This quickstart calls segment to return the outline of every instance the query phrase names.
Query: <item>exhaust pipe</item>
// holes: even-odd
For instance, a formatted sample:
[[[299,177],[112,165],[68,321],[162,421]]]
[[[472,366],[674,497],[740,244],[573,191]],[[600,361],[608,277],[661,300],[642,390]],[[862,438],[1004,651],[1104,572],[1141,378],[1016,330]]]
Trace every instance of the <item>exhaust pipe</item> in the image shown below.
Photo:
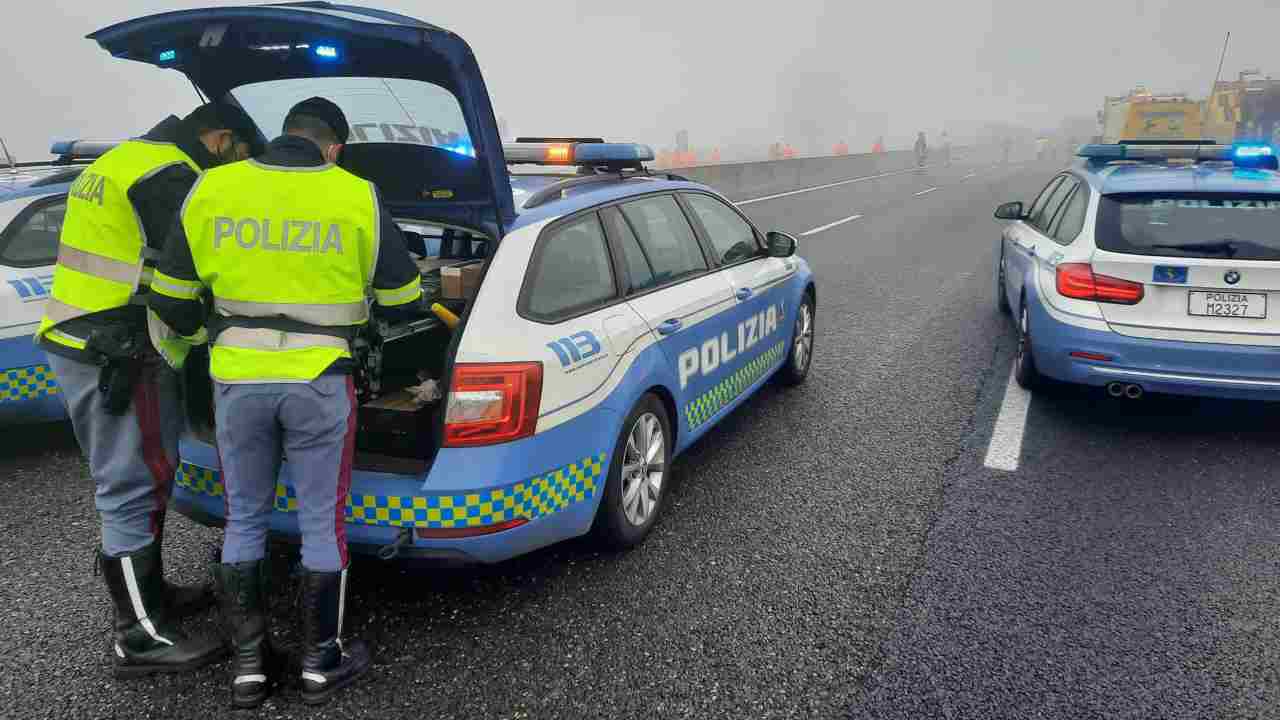
[[[1125,397],[1131,400],[1140,400],[1144,395],[1144,389],[1140,386],[1136,384],[1130,384],[1125,387],[1124,391]]]
[[[1125,386],[1118,382],[1113,382],[1106,385],[1106,390],[1109,396],[1113,398],[1120,398],[1124,396],[1126,391]]]

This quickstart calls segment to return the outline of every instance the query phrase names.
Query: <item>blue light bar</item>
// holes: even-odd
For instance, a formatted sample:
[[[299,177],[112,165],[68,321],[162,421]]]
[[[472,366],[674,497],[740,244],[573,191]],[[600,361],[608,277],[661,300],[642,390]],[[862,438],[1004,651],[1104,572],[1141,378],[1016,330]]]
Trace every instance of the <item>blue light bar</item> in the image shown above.
[[[176,60],[177,54],[175,49],[168,49],[159,53],[157,57],[158,62],[163,63],[171,62]]]
[[[1240,159],[1253,159],[1274,156],[1274,149],[1269,145],[1242,144],[1235,147],[1233,153],[1234,157]]]
[[[1097,160],[1121,160],[1125,158],[1127,154],[1127,150],[1126,146],[1118,144],[1085,144],[1080,147],[1076,154],[1080,157]]]
[[[339,55],[338,50],[335,46],[327,45],[316,45],[314,48],[315,55],[320,58],[326,60],[336,60]]]
[[[593,143],[589,144],[576,144],[574,151],[574,159],[577,164],[593,164],[626,163],[653,161],[655,157],[653,150],[647,145],[632,143]]]
[[[503,149],[507,164],[524,164],[574,166],[609,165],[636,165],[656,158],[652,148],[646,145],[630,143],[576,142],[553,141],[549,142],[520,142],[504,144]]]
[[[50,150],[51,154],[67,159],[90,159],[99,157],[119,144],[119,141],[66,140],[53,142]]]

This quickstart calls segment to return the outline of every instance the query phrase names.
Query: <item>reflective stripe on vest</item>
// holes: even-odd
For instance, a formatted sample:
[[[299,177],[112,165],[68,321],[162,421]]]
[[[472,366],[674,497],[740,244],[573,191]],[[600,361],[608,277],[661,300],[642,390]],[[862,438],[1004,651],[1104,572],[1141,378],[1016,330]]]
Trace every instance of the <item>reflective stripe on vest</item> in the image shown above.
[[[214,309],[224,316],[240,316],[256,318],[273,317],[284,317],[313,325],[328,326],[343,326],[361,324],[369,319],[366,301],[338,304],[271,303],[239,301],[215,297],[214,302]]]
[[[216,344],[222,347],[231,347],[254,350],[277,351],[299,350],[316,347],[333,348],[346,351],[349,347],[347,340],[339,337],[305,333],[294,333],[264,328],[230,327],[219,333]]]
[[[248,161],[219,167],[204,173],[183,204],[181,218],[199,281],[212,291],[214,311],[224,318],[277,318],[320,327],[356,327],[368,322],[367,294],[377,259],[380,214],[373,185],[333,165],[299,168],[284,168]],[[218,334],[211,349],[210,374],[221,383],[309,382],[340,358],[351,357],[346,340],[323,334],[239,327],[231,319],[229,327]]]
[[[72,184],[68,195],[49,301],[36,336],[76,348],[78,343],[66,341],[66,334],[50,334],[55,325],[79,317],[125,306],[134,301],[137,290],[151,282],[152,271],[142,265],[146,248],[145,230],[128,194],[136,184],[173,165],[185,165],[198,175],[200,168],[174,144],[132,140],[120,144],[87,166]]]
[[[130,264],[118,260],[66,245],[60,245],[56,264],[85,274],[120,283],[137,286],[140,278],[141,263]]]

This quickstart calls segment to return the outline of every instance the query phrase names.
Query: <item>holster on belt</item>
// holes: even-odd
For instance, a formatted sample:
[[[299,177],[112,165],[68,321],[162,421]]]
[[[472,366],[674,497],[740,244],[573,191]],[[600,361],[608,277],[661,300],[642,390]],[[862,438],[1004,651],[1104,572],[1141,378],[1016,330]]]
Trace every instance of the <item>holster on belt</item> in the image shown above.
[[[87,338],[86,350],[93,353],[101,367],[98,383],[98,390],[103,396],[104,411],[111,415],[124,415],[130,406],[134,387],[140,376],[148,343],[146,336],[136,328],[126,325],[109,325],[94,329]]]

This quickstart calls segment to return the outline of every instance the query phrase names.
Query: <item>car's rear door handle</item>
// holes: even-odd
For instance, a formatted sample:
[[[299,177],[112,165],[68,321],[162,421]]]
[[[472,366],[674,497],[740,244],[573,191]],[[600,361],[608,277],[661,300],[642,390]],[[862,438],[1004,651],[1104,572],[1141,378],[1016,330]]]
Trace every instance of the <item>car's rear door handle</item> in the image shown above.
[[[657,328],[659,333],[663,335],[669,335],[678,331],[682,326],[682,321],[678,319],[670,319],[661,323]]]
[[[738,300],[742,301],[747,299],[752,296],[753,292],[751,288],[743,288],[736,291],[736,296]]]

